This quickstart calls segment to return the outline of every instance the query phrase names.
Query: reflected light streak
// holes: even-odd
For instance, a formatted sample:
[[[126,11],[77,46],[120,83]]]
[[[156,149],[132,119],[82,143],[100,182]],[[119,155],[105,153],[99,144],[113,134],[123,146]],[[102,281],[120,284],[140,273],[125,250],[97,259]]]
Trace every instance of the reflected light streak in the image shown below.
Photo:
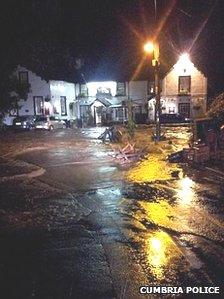
[[[191,51],[191,50],[198,39],[201,33],[205,27],[215,7],[217,2],[217,0],[216,0],[214,4],[209,11],[207,16],[205,20],[202,23],[195,36],[195,37],[192,42],[191,46],[189,47],[189,51]]]
[[[152,248],[157,249],[155,250],[160,250],[161,248],[161,241],[155,238],[152,238],[151,241]]]
[[[140,73],[143,66],[147,58],[146,54],[141,60],[134,72],[134,73],[131,78],[130,81],[136,80],[135,79],[139,74]]]
[[[157,39],[165,24],[168,18],[172,12],[175,5],[176,4],[176,0],[173,0],[172,2],[165,13],[163,17],[161,17],[161,19],[159,23],[158,28],[157,28],[154,36],[154,40],[156,40]]]
[[[158,232],[151,233],[146,241],[146,245],[145,249],[147,256],[147,262],[148,262],[153,275],[158,279],[160,279],[164,278],[165,271],[174,260],[177,262],[177,261],[181,256],[182,255],[179,249],[175,244],[170,236],[166,233],[162,231],[156,231]]]
[[[142,34],[138,32],[138,31],[134,26],[134,25],[129,22],[124,18],[122,18],[123,23],[127,26],[132,33],[133,33],[142,43],[144,39],[143,38]]]
[[[196,195],[193,189],[194,183],[189,177],[185,177],[181,179],[178,184],[180,188],[181,189],[177,190],[177,196],[180,202],[185,204],[189,204],[193,201],[196,196]]]

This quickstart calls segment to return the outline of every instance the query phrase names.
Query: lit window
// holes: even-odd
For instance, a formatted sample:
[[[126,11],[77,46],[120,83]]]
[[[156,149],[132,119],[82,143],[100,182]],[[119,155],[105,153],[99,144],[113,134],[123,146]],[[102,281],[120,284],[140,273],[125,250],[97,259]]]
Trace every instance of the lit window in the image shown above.
[[[148,94],[153,94],[154,92],[154,82],[148,82]]]
[[[100,87],[98,88],[97,89],[97,94],[106,94],[111,95],[111,89],[108,87]]]
[[[88,95],[87,86],[86,84],[81,84],[80,90],[81,88],[80,92],[81,96],[87,96]]]
[[[179,80],[178,91],[179,94],[188,94],[190,93],[191,85],[191,76],[179,76]]]

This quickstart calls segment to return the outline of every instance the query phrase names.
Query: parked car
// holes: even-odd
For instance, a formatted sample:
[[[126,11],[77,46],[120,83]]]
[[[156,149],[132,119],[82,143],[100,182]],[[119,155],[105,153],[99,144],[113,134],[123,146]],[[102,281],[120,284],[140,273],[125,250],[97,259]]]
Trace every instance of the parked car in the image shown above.
[[[29,130],[34,128],[35,126],[35,116],[20,116],[16,117],[13,121],[13,129],[18,130],[18,129],[23,130]]]
[[[65,121],[60,119],[53,116],[37,116],[35,122],[35,129],[42,129],[51,131],[55,129],[57,129],[66,128],[66,124]]]
[[[163,123],[183,123],[192,121],[189,119],[191,118],[187,118],[177,113],[170,114],[162,113],[160,117],[160,122]]]

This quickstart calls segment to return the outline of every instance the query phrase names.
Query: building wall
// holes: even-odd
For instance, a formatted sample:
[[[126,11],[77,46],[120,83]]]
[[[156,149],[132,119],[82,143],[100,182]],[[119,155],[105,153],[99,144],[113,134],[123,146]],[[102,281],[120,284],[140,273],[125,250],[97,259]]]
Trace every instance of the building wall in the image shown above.
[[[130,81],[129,84],[129,95],[132,100],[145,99],[147,97],[148,91],[148,82],[146,81]]]
[[[66,82],[64,81],[57,81],[51,80],[50,83],[50,87],[51,103],[53,107],[53,114],[58,116],[63,119],[75,119],[77,114],[76,112],[75,101],[76,97],[75,88],[75,84]],[[66,105],[67,115],[62,115],[61,106],[61,97],[66,97]]]
[[[55,81],[53,80],[48,82],[44,80],[31,71],[22,66],[18,66],[13,73],[19,77],[19,72],[23,71],[28,72],[28,81],[30,85],[30,90],[28,94],[27,101],[22,99],[18,102],[19,106],[18,116],[29,115],[35,115],[34,97],[43,97],[44,104],[44,107],[49,109],[50,115],[56,115],[63,119],[72,119],[76,117],[77,113],[77,108],[75,104],[76,95],[75,90],[75,84],[62,81]],[[61,115],[61,106],[60,97],[66,97],[66,105],[67,115]],[[4,122],[8,125],[12,125],[12,121],[16,117],[7,115]],[[44,101],[47,98],[51,99],[48,103]],[[59,113],[55,113],[56,110]]]
[[[163,81],[162,85],[162,89],[161,96],[167,97],[168,96],[173,96],[178,95],[178,88],[179,76],[191,76],[191,95],[200,97],[208,95],[207,94],[207,78],[198,70],[196,68],[193,64],[188,67],[184,68],[177,67],[177,63],[172,69],[166,76]]]
[[[19,77],[19,72],[22,71],[28,71],[28,79],[30,86],[30,93],[29,91],[27,100],[20,100],[18,105],[22,107],[19,110],[19,115],[34,115],[34,106],[33,97],[38,96],[42,96],[44,100],[45,97],[50,97],[50,83],[44,80],[39,76],[22,66],[18,66],[16,70],[17,77],[18,75]]]
[[[179,60],[173,67],[165,77],[162,82],[161,101],[162,113],[179,113],[179,104],[190,104],[190,118],[196,118],[201,117],[205,114],[207,106],[207,79],[202,72],[199,71],[189,59],[185,55],[185,58]],[[179,95],[179,76],[190,76],[191,80],[190,93],[186,95]],[[155,99],[149,100],[149,111],[148,115],[150,120],[155,120]]]
[[[13,74],[17,76],[19,79],[19,72],[28,72],[28,82],[30,85],[30,90],[28,94],[28,96],[26,100],[22,99],[18,102],[19,107],[18,114],[19,116],[28,115],[34,115],[34,96],[42,96],[43,98],[51,96],[50,95],[50,86],[49,82],[46,81],[42,79],[42,78],[26,68],[22,66],[18,66],[14,71]],[[5,123],[8,125],[12,125],[12,122],[15,117],[7,115],[5,119]]]
[[[143,107],[141,109],[142,113],[146,113],[147,112],[146,105],[148,101],[148,81],[130,81],[128,84],[129,98],[133,101],[138,101],[138,104]]]

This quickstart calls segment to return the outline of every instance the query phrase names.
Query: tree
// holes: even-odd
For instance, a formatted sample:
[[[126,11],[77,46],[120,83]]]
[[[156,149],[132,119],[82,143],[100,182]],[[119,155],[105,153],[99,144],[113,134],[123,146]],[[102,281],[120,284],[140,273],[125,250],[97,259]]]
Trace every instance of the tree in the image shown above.
[[[214,99],[211,105],[209,111],[208,109],[207,115],[216,119],[221,122],[224,122],[224,93],[221,93]]]
[[[0,123],[2,123],[2,120],[5,114],[9,113],[12,109],[17,109],[19,108],[18,103],[20,99],[25,99],[26,101],[29,90],[29,84],[21,84],[21,83],[16,75],[13,75],[12,69],[8,69],[6,72],[6,70],[1,73],[0,78]]]

